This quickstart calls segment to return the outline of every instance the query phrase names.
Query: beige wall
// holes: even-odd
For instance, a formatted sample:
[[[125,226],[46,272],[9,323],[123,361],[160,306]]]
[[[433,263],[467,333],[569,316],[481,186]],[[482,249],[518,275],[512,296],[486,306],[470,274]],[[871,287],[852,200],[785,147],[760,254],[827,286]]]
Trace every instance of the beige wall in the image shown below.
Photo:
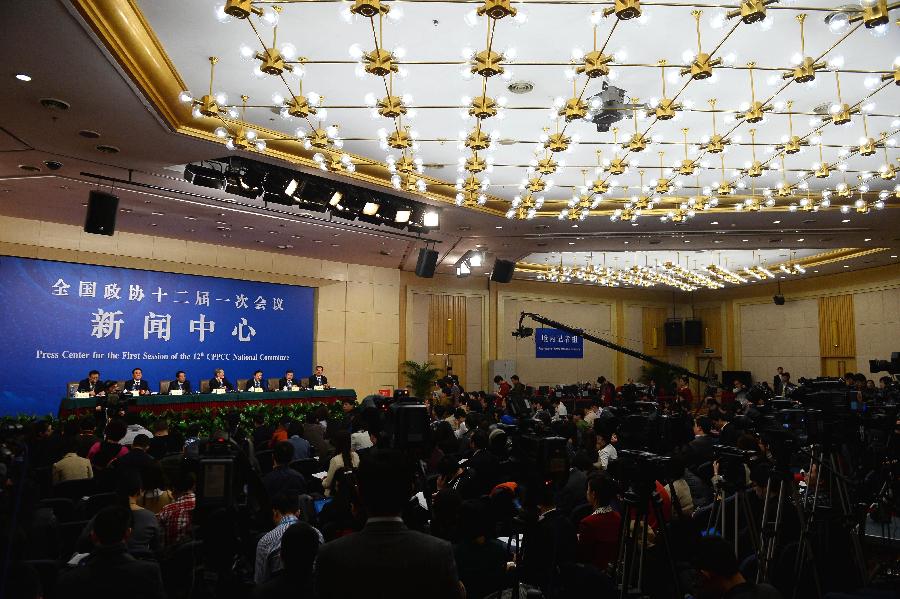
[[[857,369],[874,379],[877,377],[868,374],[868,361],[874,359],[889,359],[892,352],[900,351],[900,289],[896,287],[889,289],[882,289],[858,293],[854,297],[854,318],[856,337]]]
[[[330,381],[334,386],[354,388],[361,397],[376,391],[381,386],[396,385],[399,342],[399,314],[400,272],[396,270],[340,263],[129,233],[118,233],[110,237],[86,234],[79,227],[0,216],[0,254],[45,259],[203,275],[311,286],[317,287],[314,360],[325,366]]]
[[[801,376],[809,377],[820,376],[818,308],[816,299],[804,299],[788,301],[782,306],[777,306],[769,300],[764,303],[739,304],[741,356],[741,370],[752,371],[755,380],[772,380],[779,365],[791,373],[794,381]],[[727,385],[731,381],[722,381]]]

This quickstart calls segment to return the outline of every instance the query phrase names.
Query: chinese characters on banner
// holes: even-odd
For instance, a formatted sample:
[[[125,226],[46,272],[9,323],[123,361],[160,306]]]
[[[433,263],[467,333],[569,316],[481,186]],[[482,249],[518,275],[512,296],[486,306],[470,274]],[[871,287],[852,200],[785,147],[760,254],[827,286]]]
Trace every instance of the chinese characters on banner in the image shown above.
[[[552,328],[537,328],[534,335],[535,343],[536,358],[583,358],[583,337]]]
[[[99,339],[110,337],[116,340],[120,339],[123,313],[121,310],[107,311],[99,307],[92,315],[91,326],[91,335]],[[154,335],[156,340],[169,341],[172,334],[172,315],[149,311],[143,317],[143,337],[146,341]],[[205,315],[201,313],[198,320],[190,320],[183,329],[188,334],[198,333],[198,342],[203,343],[207,338],[207,333],[214,334],[216,322],[211,320],[207,321]],[[231,334],[241,342],[250,342],[257,332],[246,317],[242,317],[236,320]],[[253,309],[259,311],[284,311],[284,297],[275,297],[269,298],[259,295],[252,301]],[[194,299],[179,299],[167,300],[177,304],[191,304],[197,306],[210,306],[210,292],[197,290]],[[216,302],[234,303],[234,309],[250,309],[249,297],[240,292],[232,297],[214,298]],[[97,281],[78,281],[78,298],[96,298]],[[121,293],[123,288],[114,282],[103,285],[103,300],[123,300]],[[60,278],[49,287],[49,293],[54,296],[68,296],[73,285]],[[127,302],[142,302],[146,294],[140,285],[131,284],[128,288]],[[156,304],[162,304],[170,294],[159,287],[150,295],[156,298]],[[189,296],[190,292],[181,290],[173,292],[176,298]]]

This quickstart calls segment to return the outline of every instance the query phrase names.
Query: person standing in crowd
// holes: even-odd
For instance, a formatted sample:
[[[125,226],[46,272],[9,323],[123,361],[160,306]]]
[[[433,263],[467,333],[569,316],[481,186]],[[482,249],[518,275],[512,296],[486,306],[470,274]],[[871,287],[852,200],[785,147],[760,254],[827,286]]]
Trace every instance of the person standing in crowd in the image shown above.
[[[176,391],[180,391],[184,394],[192,394],[191,382],[186,379],[186,374],[183,370],[176,371],[175,379],[169,383],[169,392]]]
[[[464,599],[466,591],[459,581],[452,547],[448,542],[408,529],[400,516],[408,502],[413,479],[413,468],[408,458],[398,451],[387,449],[372,449],[358,468],[359,493],[369,519],[361,532],[336,539],[320,547],[316,563],[316,590],[319,599],[345,599],[355,597],[366,597],[370,599]],[[348,568],[352,568],[354,576],[347,576]]]
[[[467,597],[483,597],[506,588],[508,576],[507,571],[508,554],[504,545],[492,535],[487,506],[480,500],[467,500],[461,504],[458,516],[458,526],[459,542],[455,544],[453,550],[460,581],[465,587]]]
[[[516,397],[524,397],[526,393],[526,386],[521,382],[520,378],[517,374],[513,374],[510,379],[512,387],[510,394]]]
[[[134,368],[132,372],[132,379],[125,382],[123,389],[125,392],[134,395],[150,395],[150,390],[147,381],[142,379],[142,370],[139,368]]]
[[[783,384],[782,375],[784,371],[783,367],[779,366],[777,368],[777,373],[773,379],[773,390],[776,396],[783,396]]]
[[[264,535],[257,543],[255,561],[254,580],[257,585],[267,581],[276,573],[282,570],[283,566],[281,553],[283,536],[289,527],[299,522],[300,508],[299,493],[289,491],[276,495],[272,500],[272,519],[274,523],[274,528]]]
[[[795,390],[797,389],[797,386],[791,382],[791,376],[789,372],[783,372],[781,375],[782,383],[782,387],[783,395],[787,397]]]
[[[694,399],[692,391],[689,386],[687,377],[679,377],[677,380],[677,392],[676,392],[679,405],[687,412],[690,412],[692,408]]]
[[[715,442],[711,435],[712,423],[709,417],[705,416],[699,416],[694,419],[693,429],[694,439],[688,443],[686,455],[688,466],[695,468],[700,465],[712,461],[714,454],[713,446]]]
[[[83,393],[88,393],[91,398],[98,394],[103,394],[104,392],[100,384],[100,372],[96,370],[91,370],[88,374],[87,378],[80,381],[76,391]]]
[[[570,566],[575,563],[577,551],[577,539],[576,530],[567,513],[558,509],[554,501],[552,485],[540,485],[536,490],[530,491],[536,512],[527,520],[523,539],[522,566],[522,577],[525,582],[541,589],[546,598],[565,597],[563,592]],[[585,495],[585,488],[581,488],[581,500]]]
[[[314,597],[313,567],[318,550],[322,543],[321,535],[317,529],[304,522],[296,522],[286,528],[280,539],[280,560],[283,568],[273,573],[269,580],[256,587],[253,595],[253,599],[284,599],[288,597]]]
[[[499,397],[505,400],[508,396],[512,388],[510,384],[504,380],[504,378],[500,375],[496,375],[493,380],[495,384],[498,387],[497,394]]]
[[[220,368],[214,370],[214,377],[209,382],[209,388],[211,392],[218,389],[223,389],[227,392],[233,391],[234,387],[230,381],[225,376],[224,370]]]

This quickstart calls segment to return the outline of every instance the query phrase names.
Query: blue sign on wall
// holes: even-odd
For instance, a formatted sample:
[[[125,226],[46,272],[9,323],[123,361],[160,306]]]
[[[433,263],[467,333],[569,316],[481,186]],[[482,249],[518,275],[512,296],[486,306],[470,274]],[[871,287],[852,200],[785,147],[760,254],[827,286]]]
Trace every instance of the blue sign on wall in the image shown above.
[[[583,337],[552,328],[538,328],[535,332],[535,340],[536,358],[583,358]]]
[[[0,317],[4,330],[0,351],[0,414],[31,413],[55,413],[68,383],[86,378],[89,369],[99,369],[102,380],[128,380],[134,367],[140,367],[152,390],[157,392],[160,380],[173,380],[176,370],[185,370],[195,389],[220,366],[235,385],[237,378],[251,378],[254,370],[261,369],[266,377],[282,376],[287,368],[295,369],[298,379],[312,373],[314,288],[0,256]]]

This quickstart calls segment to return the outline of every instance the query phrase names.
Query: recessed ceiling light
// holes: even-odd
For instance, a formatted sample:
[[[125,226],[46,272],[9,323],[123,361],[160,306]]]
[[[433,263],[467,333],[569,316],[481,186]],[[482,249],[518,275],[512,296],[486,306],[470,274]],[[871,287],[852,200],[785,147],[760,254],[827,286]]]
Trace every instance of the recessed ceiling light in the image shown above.
[[[196,220],[196,217],[192,216],[185,216],[184,218],[188,220]]]
[[[819,271],[817,270],[813,270],[814,273],[819,273]]]
[[[568,242],[568,245],[575,245],[575,242]]]
[[[780,224],[781,222],[781,220],[777,220],[773,221],[773,224]]]
[[[898,258],[898,256],[896,255],[891,255],[890,257],[894,259]]]
[[[151,215],[158,216],[162,216],[165,214],[161,212],[151,212]]]
[[[264,240],[257,240],[257,243],[262,244],[264,243]]]
[[[721,241],[723,240],[714,240],[714,243],[718,244],[723,242]]]
[[[17,79],[24,82],[30,82],[33,78],[29,75],[24,73],[20,73],[15,75],[16,79]]]
[[[629,241],[624,241],[624,244],[629,244]]]
[[[578,224],[574,224],[573,223],[572,228],[578,228]]]
[[[247,225],[249,226],[243,226],[244,229],[249,230],[253,230],[253,228],[255,227]]]
[[[709,224],[716,225],[720,224],[719,223],[718,221],[713,221]]]
[[[749,240],[747,239],[743,239],[742,242],[749,242]]]
[[[865,242],[869,242],[873,239],[869,238],[865,238],[864,240]]]
[[[314,243],[322,243],[322,240],[321,240],[315,239],[317,240],[313,240]]]
[[[331,245],[331,247],[339,247],[339,244],[335,243],[333,243],[329,245]]]
[[[797,240],[798,242],[802,242],[805,241],[805,238],[798,238]]]
[[[504,227],[500,226],[495,226],[495,229],[501,229]]]
[[[849,268],[849,265],[843,265],[843,268]]]
[[[849,223],[850,221],[850,219],[844,219],[840,222],[845,223]]]

